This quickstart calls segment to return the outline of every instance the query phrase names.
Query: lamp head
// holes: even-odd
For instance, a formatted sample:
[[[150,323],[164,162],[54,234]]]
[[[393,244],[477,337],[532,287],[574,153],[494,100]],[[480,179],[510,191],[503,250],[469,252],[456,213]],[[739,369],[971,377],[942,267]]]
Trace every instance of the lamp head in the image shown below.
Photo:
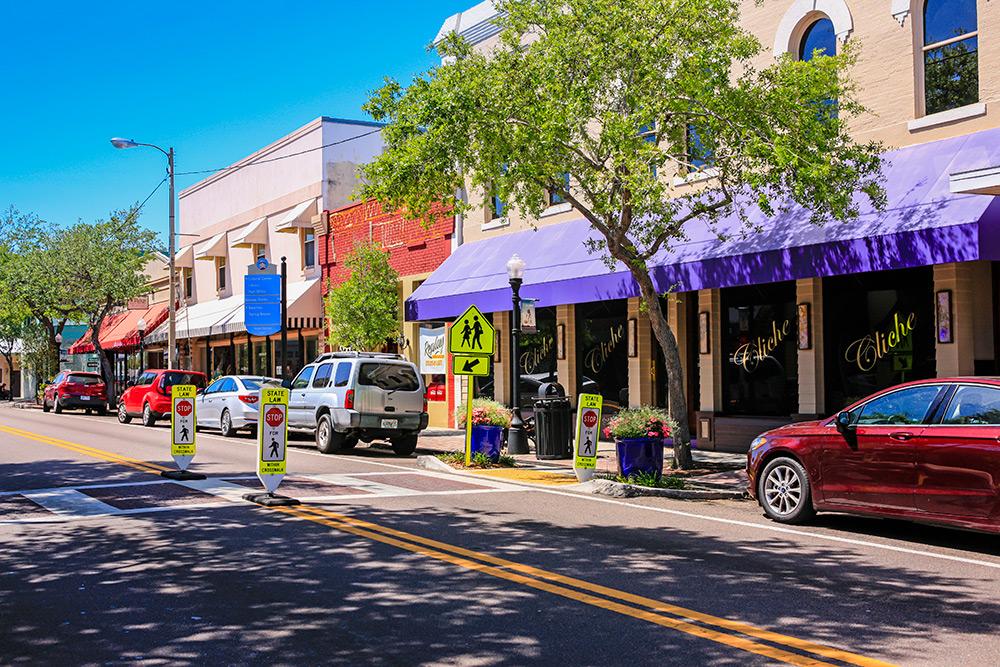
[[[508,274],[511,279],[523,279],[526,263],[516,252],[507,262],[506,266]]]
[[[137,330],[141,335],[146,329],[146,322],[144,318],[140,318],[137,324]]]
[[[55,337],[55,340],[57,344],[61,344],[63,341],[63,337],[61,333],[57,333]]]
[[[115,137],[110,140],[113,146],[118,149],[124,149],[137,147],[139,145],[133,140],[119,137]]]

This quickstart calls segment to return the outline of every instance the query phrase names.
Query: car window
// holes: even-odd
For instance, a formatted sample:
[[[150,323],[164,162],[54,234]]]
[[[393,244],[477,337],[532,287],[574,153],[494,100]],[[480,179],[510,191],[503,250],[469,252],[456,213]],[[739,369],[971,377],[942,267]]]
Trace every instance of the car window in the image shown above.
[[[163,387],[166,389],[176,385],[193,385],[199,388],[204,387],[206,382],[205,376],[199,373],[193,373],[177,371],[171,371],[163,374]]]
[[[222,380],[222,384],[219,390],[221,392],[237,392],[237,387],[235,381],[231,378],[225,378]]]
[[[148,372],[143,374],[136,380],[136,384],[141,386],[150,385],[154,380],[157,374]]]
[[[420,387],[419,381],[414,371],[410,366],[399,364],[373,363],[362,363],[360,367],[358,384],[362,386],[376,386],[384,390],[405,391],[417,391]]]
[[[942,389],[942,385],[923,385],[892,392],[871,400],[859,409],[857,423],[859,425],[904,425],[924,423],[926,417],[934,400]]]
[[[312,383],[312,387],[317,388],[325,388],[329,386],[333,368],[333,364],[329,363],[319,366],[316,370],[315,376]]]
[[[72,383],[86,385],[94,385],[102,383],[100,377],[86,374],[70,374],[67,379],[67,382]]]
[[[243,378],[241,381],[247,390],[253,391],[258,390],[263,386],[270,387],[280,387],[281,383],[280,380],[269,378]]]
[[[307,387],[313,372],[313,367],[307,367],[303,368],[292,384],[292,389],[299,389]]]
[[[351,370],[351,364],[348,362],[340,362],[337,366],[335,374],[335,387],[342,387],[347,386],[350,380]]]
[[[58,373],[53,379],[52,384],[57,384],[61,382],[64,376],[64,374],[62,373]]]
[[[942,423],[950,425],[1000,425],[1000,389],[994,387],[963,385],[958,388],[947,409]]]

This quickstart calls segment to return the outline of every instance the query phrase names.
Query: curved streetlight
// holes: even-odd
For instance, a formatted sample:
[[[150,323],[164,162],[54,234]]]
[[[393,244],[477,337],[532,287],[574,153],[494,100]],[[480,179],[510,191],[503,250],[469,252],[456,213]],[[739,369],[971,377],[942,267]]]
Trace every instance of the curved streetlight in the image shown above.
[[[512,292],[512,303],[513,307],[511,333],[511,374],[512,420],[508,432],[508,454],[525,454],[529,453],[528,443],[524,432],[524,426],[520,411],[520,379],[519,346],[521,329],[520,318],[520,298],[519,291],[522,284],[526,265],[525,261],[515,253],[509,260],[506,265]]]
[[[176,248],[175,217],[175,178],[174,151],[172,147],[166,150],[154,144],[137,142],[131,139],[116,137],[110,140],[112,145],[117,149],[128,149],[142,146],[156,149],[165,155],[168,161],[169,193],[169,223],[168,227],[169,263],[169,302],[167,356],[167,364],[169,369],[176,369],[176,285],[177,281],[175,260]]]

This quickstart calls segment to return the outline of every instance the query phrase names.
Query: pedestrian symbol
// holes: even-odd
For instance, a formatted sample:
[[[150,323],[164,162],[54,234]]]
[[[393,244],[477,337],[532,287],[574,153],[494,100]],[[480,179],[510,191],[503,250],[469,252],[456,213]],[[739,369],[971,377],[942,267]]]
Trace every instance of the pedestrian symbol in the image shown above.
[[[493,356],[495,349],[495,329],[479,309],[475,306],[471,306],[464,314],[456,320],[451,329],[449,351],[453,354],[467,354],[487,356]]]

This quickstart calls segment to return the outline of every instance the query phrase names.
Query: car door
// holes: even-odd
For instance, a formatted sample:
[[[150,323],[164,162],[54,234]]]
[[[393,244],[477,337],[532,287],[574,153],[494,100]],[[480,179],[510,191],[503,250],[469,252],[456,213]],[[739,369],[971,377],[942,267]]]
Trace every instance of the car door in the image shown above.
[[[126,391],[123,397],[126,407],[128,414],[141,414],[145,397],[157,377],[157,373],[153,372],[142,373],[136,380],[135,384]]]
[[[225,378],[219,378],[207,387],[200,397],[200,402],[197,403],[197,424],[210,427],[214,427],[218,421],[219,413],[216,401]]]
[[[929,425],[918,448],[917,461],[919,481],[916,496],[917,509],[928,513],[963,518],[974,521],[1000,515],[1000,399],[1000,387],[983,384],[961,384],[956,387],[945,408],[938,423]]]
[[[317,367],[303,405],[301,418],[304,426],[315,427],[316,423],[316,408],[323,402],[325,393],[329,391],[331,386],[334,363],[330,362],[321,364]]]
[[[314,366],[306,366],[300,372],[293,381],[289,394],[288,420],[290,425],[302,427],[309,426],[308,421],[305,416],[306,402],[306,396],[314,370]]]
[[[824,503],[845,507],[899,513],[915,511],[915,496],[917,484],[917,461],[915,447],[920,441],[933,408],[946,389],[941,383],[905,387],[881,394],[850,411],[854,431],[845,436],[832,427],[821,444],[819,493]]]
[[[220,426],[222,414],[226,409],[232,410],[231,403],[238,395],[238,387],[235,380],[231,377],[225,377],[214,396],[212,406],[214,418],[213,426]]]

